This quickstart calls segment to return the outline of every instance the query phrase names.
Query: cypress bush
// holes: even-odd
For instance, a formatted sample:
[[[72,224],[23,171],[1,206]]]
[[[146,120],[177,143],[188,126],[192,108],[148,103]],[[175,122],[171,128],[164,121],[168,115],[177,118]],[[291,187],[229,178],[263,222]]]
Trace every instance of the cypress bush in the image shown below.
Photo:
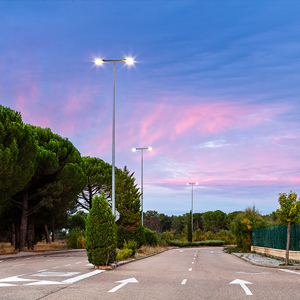
[[[117,243],[116,232],[117,234],[117,227],[115,223],[115,219],[112,213],[111,208],[106,200],[103,191],[101,196],[95,196],[92,201],[92,206],[87,217],[86,224],[86,246],[87,254],[89,262],[96,266],[101,266],[106,265],[115,261],[117,253],[116,251]]]

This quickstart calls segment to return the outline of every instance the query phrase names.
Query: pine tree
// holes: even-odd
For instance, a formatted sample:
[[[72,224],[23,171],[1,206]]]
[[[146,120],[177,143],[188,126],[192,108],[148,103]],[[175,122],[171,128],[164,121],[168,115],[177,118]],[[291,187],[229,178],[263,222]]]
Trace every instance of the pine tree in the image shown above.
[[[116,173],[116,188],[115,186],[116,194],[116,209],[120,214],[120,218],[117,223],[122,226],[131,226],[137,223],[141,222],[141,209],[140,198],[141,194],[135,183],[134,173],[130,173],[126,166],[125,166],[123,170]]]
[[[88,216],[86,222],[86,249],[89,262],[96,266],[103,266],[114,262],[117,254],[116,250],[117,244],[117,239],[116,235],[117,227],[115,223],[115,219],[110,206],[105,198],[104,192],[102,192],[101,196],[95,195],[92,202],[92,207]]]

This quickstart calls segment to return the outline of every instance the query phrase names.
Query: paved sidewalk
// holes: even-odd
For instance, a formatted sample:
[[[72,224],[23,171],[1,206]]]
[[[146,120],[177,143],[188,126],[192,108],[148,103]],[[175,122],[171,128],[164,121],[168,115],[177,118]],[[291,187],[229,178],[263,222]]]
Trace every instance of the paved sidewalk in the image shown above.
[[[300,268],[300,266],[299,264],[295,264],[292,266],[286,266],[281,264],[284,264],[284,260],[283,260],[272,258],[255,253],[231,253],[234,255],[252,264],[260,266],[269,267],[276,267],[294,269]]]

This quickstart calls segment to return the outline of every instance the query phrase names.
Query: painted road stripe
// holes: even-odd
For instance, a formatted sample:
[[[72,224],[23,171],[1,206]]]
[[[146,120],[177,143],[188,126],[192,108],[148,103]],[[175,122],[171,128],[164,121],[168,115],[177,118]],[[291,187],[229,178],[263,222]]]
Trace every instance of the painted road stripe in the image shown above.
[[[83,262],[78,262],[75,264],[79,264]]]
[[[192,271],[192,268],[189,268],[189,271]]]
[[[45,270],[36,271],[39,272],[43,272],[47,270],[48,269],[43,269]]]
[[[70,266],[72,264],[66,264],[68,265],[63,265],[66,266]]]
[[[292,273],[300,275],[300,273],[299,272],[291,271],[293,270],[283,269],[278,269],[281,271]]]
[[[188,279],[184,279],[181,284],[183,285],[186,284],[187,280]]]
[[[194,262],[191,263],[194,264]]]
[[[53,261],[55,259],[49,259],[51,260],[46,260],[49,261]]]
[[[58,266],[57,267],[53,267],[53,269],[61,268]]]
[[[3,262],[3,260],[0,261],[1,262]]]
[[[86,278],[93,276],[102,272],[105,272],[105,270],[94,270],[96,271],[92,271],[92,272],[77,276],[73,278],[68,279],[63,281],[63,283],[73,283]]]

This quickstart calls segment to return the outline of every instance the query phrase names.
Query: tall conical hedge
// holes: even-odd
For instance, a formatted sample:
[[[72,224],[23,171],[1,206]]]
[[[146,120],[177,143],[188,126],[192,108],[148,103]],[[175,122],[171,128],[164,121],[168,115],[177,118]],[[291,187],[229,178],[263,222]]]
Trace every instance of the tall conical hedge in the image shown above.
[[[86,224],[86,246],[87,254],[89,262],[96,266],[103,266],[114,262],[117,254],[116,250],[117,244],[117,227],[115,223],[115,219],[112,213],[112,210],[105,198],[104,193],[99,196],[95,195],[92,201],[92,206],[87,217]]]

